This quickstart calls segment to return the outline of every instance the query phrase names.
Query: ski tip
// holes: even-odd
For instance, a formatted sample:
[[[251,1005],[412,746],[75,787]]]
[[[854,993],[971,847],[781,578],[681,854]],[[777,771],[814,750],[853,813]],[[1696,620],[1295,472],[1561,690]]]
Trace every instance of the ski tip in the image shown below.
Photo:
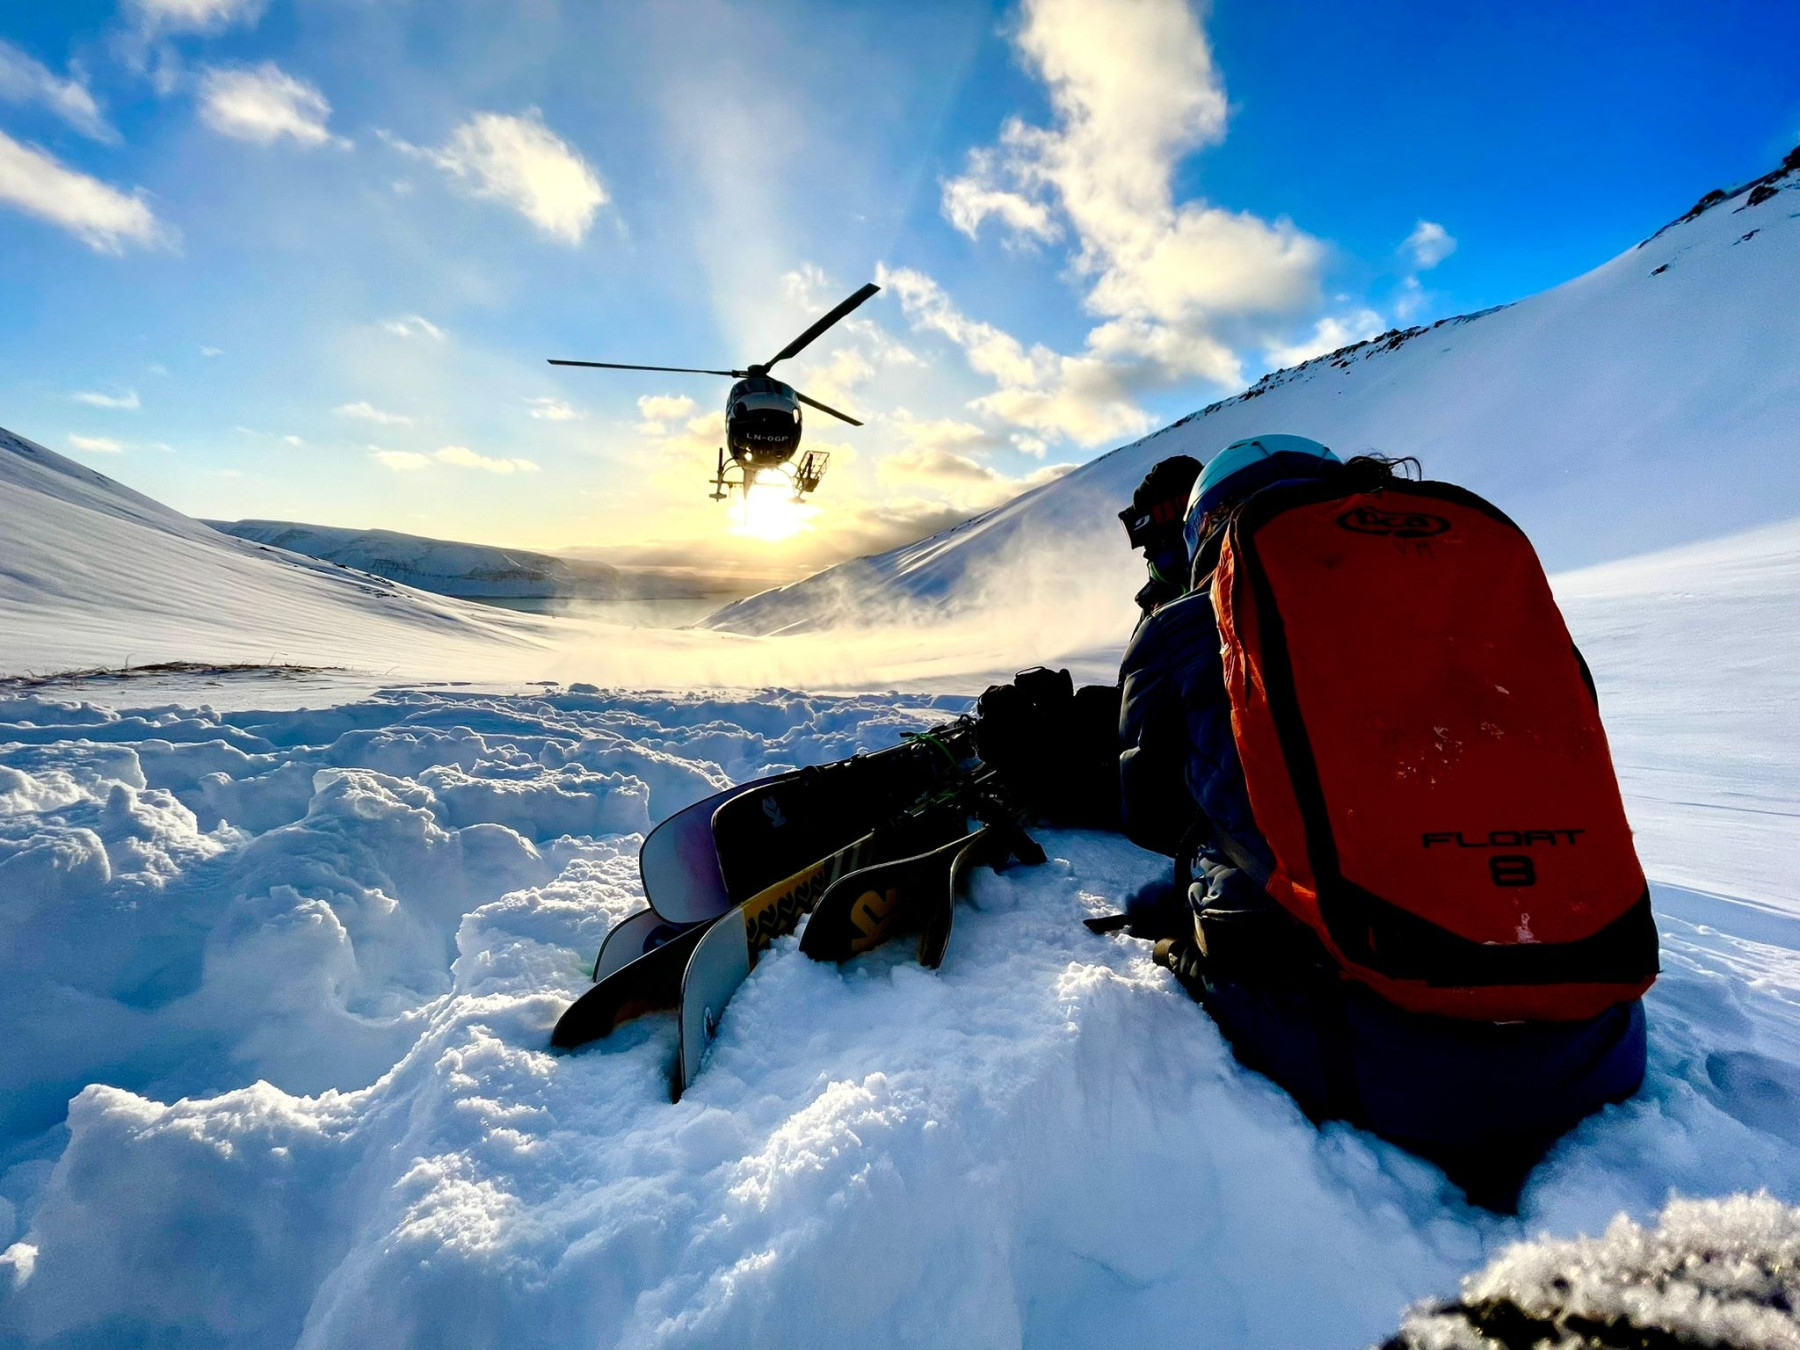
[[[1122,930],[1128,925],[1129,917],[1125,912],[1101,916],[1091,917],[1083,920],[1084,925],[1092,932],[1098,934],[1106,934]]]
[[[574,1049],[587,1042],[589,1038],[581,1036],[569,1024],[566,1016],[559,1019],[551,1033],[549,1048],[554,1051],[566,1051]]]

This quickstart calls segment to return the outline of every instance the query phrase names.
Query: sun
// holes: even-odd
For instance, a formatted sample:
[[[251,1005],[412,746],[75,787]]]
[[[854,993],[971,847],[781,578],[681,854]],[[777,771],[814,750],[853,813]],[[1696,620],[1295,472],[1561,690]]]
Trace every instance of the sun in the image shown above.
[[[734,505],[731,533],[738,536],[773,542],[785,541],[811,529],[811,520],[819,509],[808,503],[794,500],[791,487],[776,482],[758,482],[753,485],[740,502]]]

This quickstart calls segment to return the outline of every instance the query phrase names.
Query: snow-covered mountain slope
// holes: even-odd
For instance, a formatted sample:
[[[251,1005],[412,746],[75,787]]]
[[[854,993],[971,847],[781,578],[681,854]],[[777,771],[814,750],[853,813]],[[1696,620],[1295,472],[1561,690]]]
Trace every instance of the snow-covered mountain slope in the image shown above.
[[[887,554],[855,561],[725,608],[708,621],[716,627],[750,634],[971,612],[1016,623],[1028,615],[1051,650],[1071,651],[1126,622],[1141,569],[1118,530],[1116,514],[1151,463],[1178,452],[1206,459],[1235,438],[1276,431],[1313,436],[1341,452],[1418,456],[1428,476],[1451,479],[1491,498],[1524,526],[1555,570],[1631,555],[1800,513],[1800,153],[1797,149],[1784,168],[1682,219],[1580,279],[1507,307],[1385,336],[1266,377],[1251,388],[957,528]]]
[[[354,666],[422,674],[456,666],[464,677],[511,664],[506,657],[542,647],[543,625],[529,618],[440,598],[366,574],[224,534],[30,441],[0,429],[0,674],[174,661],[213,663],[266,662]]]
[[[213,528],[233,536],[342,565],[438,594],[466,597],[621,599],[646,594],[616,568],[601,562],[567,559],[541,553],[435,539],[379,529],[364,530],[255,519],[231,522],[207,521]],[[669,587],[652,582],[649,594],[665,593]]]

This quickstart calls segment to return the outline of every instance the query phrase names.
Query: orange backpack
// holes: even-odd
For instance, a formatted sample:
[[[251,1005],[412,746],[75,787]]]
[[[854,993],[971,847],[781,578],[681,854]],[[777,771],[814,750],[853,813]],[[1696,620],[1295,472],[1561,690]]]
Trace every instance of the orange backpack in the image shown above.
[[[1226,530],[1212,584],[1236,740],[1254,818],[1276,862],[1265,888],[1286,910],[1314,930],[1346,974],[1408,1011],[1490,1021],[1582,1019],[1641,996],[1657,974],[1657,941],[1646,882],[1633,846],[1595,697],[1532,546],[1512,520],[1478,496],[1443,482],[1393,482],[1362,492],[1328,480],[1278,485],[1251,496]]]

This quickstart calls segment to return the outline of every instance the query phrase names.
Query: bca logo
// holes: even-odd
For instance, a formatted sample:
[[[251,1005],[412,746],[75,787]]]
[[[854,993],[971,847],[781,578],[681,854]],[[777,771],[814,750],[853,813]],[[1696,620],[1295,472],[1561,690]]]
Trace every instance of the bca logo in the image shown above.
[[[1449,521],[1437,516],[1420,512],[1397,512],[1381,511],[1365,506],[1347,512],[1337,518],[1337,523],[1340,527],[1353,532],[1405,539],[1427,538],[1442,534],[1451,529]]]

